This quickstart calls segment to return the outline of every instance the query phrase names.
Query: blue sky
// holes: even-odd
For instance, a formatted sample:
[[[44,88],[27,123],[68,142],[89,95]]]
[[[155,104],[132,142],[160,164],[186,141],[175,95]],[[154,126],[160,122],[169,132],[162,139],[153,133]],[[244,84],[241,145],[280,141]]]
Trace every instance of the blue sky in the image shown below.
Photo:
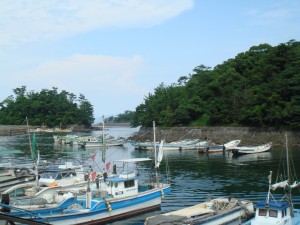
[[[202,64],[213,67],[235,57],[238,53],[247,51],[251,46],[267,43],[273,46],[293,40],[300,41],[300,0],[253,0],[249,1],[233,0],[222,1],[218,0],[74,0],[0,0],[0,6],[0,102],[13,93],[13,89],[25,85],[28,91],[39,91],[55,87],[78,95],[83,94],[93,104],[95,117],[116,115],[127,110],[135,110],[135,107],[142,103],[145,97],[161,83],[168,85],[177,82],[178,78],[192,73],[193,68]]]

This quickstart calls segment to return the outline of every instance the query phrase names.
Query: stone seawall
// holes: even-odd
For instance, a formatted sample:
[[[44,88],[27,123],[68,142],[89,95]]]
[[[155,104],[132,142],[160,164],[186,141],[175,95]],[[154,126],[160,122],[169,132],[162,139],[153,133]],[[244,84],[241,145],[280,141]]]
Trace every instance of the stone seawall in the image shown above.
[[[156,140],[158,141],[163,139],[167,142],[175,141],[188,138],[193,139],[210,140],[217,144],[222,144],[228,141],[237,139],[242,141],[240,145],[259,145],[271,142],[273,143],[273,146],[281,146],[285,144],[285,132],[287,133],[290,146],[300,146],[300,131],[278,131],[273,128],[268,128],[264,129],[260,128],[238,127],[185,127],[163,128],[156,127]],[[138,141],[153,140],[153,128],[144,128],[142,127],[139,131],[133,138],[133,139]]]
[[[0,125],[0,136],[11,136],[23,134],[27,133],[28,128],[26,127],[28,126],[22,125]]]

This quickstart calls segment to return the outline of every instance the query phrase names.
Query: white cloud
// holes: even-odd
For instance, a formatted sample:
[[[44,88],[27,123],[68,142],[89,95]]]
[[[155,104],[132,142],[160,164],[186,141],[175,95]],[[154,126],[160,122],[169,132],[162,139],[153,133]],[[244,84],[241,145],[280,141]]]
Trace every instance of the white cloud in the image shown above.
[[[32,91],[39,92],[41,87],[49,89],[56,87],[60,90],[65,90],[78,96],[80,93],[84,94],[89,101],[94,105],[95,113],[98,115],[105,112],[101,110],[102,103],[106,105],[108,109],[115,113],[120,113],[124,110],[131,109],[141,103],[143,97],[147,90],[139,86],[135,80],[138,73],[143,69],[144,65],[142,57],[137,55],[128,58],[124,57],[117,57],[98,55],[89,55],[77,54],[67,58],[56,60],[49,60],[28,71],[21,74],[15,74],[14,77],[18,79],[19,86],[23,85],[27,85],[27,91]],[[16,83],[14,84],[18,87]]]
[[[1,0],[0,5],[0,43],[7,45],[15,45],[19,43],[23,43],[44,40],[50,40],[62,38],[102,27],[123,27],[150,26],[158,24],[177,15],[193,6],[193,0],[171,0],[167,1],[163,0],[68,0],[41,0]]]
[[[289,20],[297,19],[300,12],[299,11],[299,2],[295,1],[283,1],[281,2],[268,5],[267,6],[266,8],[257,8],[249,10],[246,14],[247,15],[253,17],[252,22],[253,25],[259,25],[276,26],[281,25],[285,27]]]

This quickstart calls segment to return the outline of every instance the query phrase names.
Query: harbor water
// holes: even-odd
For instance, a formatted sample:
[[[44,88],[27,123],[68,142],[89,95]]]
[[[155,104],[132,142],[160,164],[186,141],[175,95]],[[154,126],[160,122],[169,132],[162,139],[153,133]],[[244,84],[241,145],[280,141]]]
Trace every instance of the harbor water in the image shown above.
[[[160,180],[165,181],[169,178],[171,184],[172,192],[163,199],[161,209],[112,223],[113,225],[130,224],[143,224],[146,217],[179,209],[201,203],[209,198],[234,196],[240,199],[246,199],[255,202],[265,199],[268,189],[268,176],[273,170],[273,181],[275,182],[280,160],[285,159],[285,146],[280,147],[273,147],[270,152],[235,157],[229,152],[224,152],[206,154],[200,153],[195,150],[176,150],[164,152],[163,160],[159,169],[160,175]],[[63,145],[54,143],[53,133],[37,133],[36,136],[37,145],[43,162],[64,161],[71,161],[84,164],[85,168],[100,171],[104,168],[102,161],[102,147],[83,148],[76,146]],[[8,150],[20,150],[22,153],[8,154],[0,154],[0,163],[19,162],[26,162],[30,157],[30,152],[28,135],[20,135],[18,136],[0,136],[0,152],[8,152]],[[148,157],[154,159],[154,151],[148,151],[134,150],[132,143],[128,142],[123,146],[113,147],[108,147],[106,153],[106,162],[113,162],[114,160],[141,157]],[[112,127],[103,132],[113,135],[127,138],[133,135],[138,130],[135,128],[119,127]],[[300,147],[290,147],[289,149],[293,158],[293,172],[300,174]],[[298,189],[293,192],[293,200],[295,208],[300,208],[300,191]],[[103,131],[95,131],[88,133],[72,133],[79,135],[90,135],[101,134]],[[273,194],[274,198],[279,198],[282,196],[280,191]]]

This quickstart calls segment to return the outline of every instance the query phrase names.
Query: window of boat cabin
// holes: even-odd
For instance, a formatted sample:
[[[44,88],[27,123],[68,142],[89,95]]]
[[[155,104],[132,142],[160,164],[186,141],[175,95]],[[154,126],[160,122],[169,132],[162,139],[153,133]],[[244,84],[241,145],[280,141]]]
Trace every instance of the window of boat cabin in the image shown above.
[[[266,216],[267,212],[267,210],[263,208],[259,209],[259,213],[258,211],[259,215],[260,216]]]
[[[276,210],[269,210],[269,216],[272,217],[277,218],[278,211]]]
[[[125,188],[133,187],[135,184],[134,180],[126,180],[128,181],[124,181],[124,184]]]
[[[282,211],[282,217],[285,217],[287,213],[286,214],[286,209],[285,209],[283,210]]]

